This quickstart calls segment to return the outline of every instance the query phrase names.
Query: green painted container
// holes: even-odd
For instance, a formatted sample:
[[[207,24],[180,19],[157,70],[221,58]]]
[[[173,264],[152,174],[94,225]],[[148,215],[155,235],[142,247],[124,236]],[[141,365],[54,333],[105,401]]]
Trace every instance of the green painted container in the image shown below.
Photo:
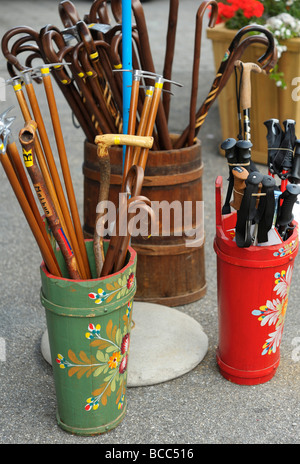
[[[104,278],[81,281],[69,279],[61,254],[57,251],[57,256],[64,278],[55,277],[48,272],[44,264],[41,265],[41,302],[45,309],[57,403],[57,411],[56,415],[59,426],[70,433],[81,435],[91,435],[104,433],[117,426],[125,416],[127,403],[126,398],[128,361],[133,300],[136,290],[136,252],[129,247],[126,265],[121,271]],[[95,266],[92,240],[86,240],[86,246],[92,273],[95,276]]]

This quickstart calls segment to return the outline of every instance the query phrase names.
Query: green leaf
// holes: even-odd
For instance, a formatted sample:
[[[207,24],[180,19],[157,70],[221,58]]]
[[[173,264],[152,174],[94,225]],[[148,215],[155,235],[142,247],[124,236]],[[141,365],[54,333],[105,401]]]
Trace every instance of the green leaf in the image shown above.
[[[102,366],[100,366],[95,370],[93,375],[96,377],[101,374],[104,370],[106,366],[105,364]]]
[[[121,344],[122,340],[122,336],[120,327],[119,327],[116,333],[116,343],[119,347]]]
[[[104,351],[99,350],[98,352],[97,350],[96,357],[100,362],[105,362],[105,356],[103,352]]]
[[[111,384],[111,391],[114,392],[116,387],[116,376],[115,376],[112,381]]]
[[[106,349],[106,353],[110,353],[116,351],[116,347],[114,346],[110,346]]]

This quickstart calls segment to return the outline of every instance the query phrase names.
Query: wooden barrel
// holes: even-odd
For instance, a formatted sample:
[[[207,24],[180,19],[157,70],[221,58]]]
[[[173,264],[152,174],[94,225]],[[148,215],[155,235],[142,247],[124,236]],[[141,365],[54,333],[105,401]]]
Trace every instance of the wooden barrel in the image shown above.
[[[146,240],[141,237],[132,237],[131,245],[137,253],[137,287],[136,300],[174,306],[190,303],[203,297],[206,291],[204,252],[204,239],[195,246],[187,246],[187,237],[189,231],[179,231],[171,216],[170,233],[167,237],[160,230],[158,236],[152,236]],[[178,200],[182,206],[182,215],[184,210],[184,202],[189,201],[193,206],[191,229],[195,229],[196,223],[196,202],[202,202],[202,175],[203,167],[201,153],[201,144],[198,139],[193,146],[184,148],[160,151],[149,151],[142,192],[147,197],[154,202],[166,201],[170,203]],[[86,141],[84,147],[84,162],[83,166],[84,182],[84,231],[86,237],[93,236],[100,177],[97,156],[97,146]],[[123,151],[121,147],[110,147],[111,173],[110,200],[117,205],[122,181],[122,155]]]

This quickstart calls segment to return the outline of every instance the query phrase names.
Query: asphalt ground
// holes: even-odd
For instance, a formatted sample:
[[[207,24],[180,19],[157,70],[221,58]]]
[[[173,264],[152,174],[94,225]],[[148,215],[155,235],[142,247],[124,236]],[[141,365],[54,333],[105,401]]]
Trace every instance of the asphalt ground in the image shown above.
[[[0,169],[0,338],[1,342],[0,377],[1,398],[0,431],[0,444],[93,444],[106,446],[123,445],[129,450],[131,445],[188,445],[192,448],[199,444],[300,444],[300,367],[299,348],[300,326],[299,259],[296,260],[281,348],[280,364],[275,375],[268,383],[252,386],[241,386],[227,381],[221,376],[216,363],[216,350],[218,338],[216,256],[212,246],[215,232],[214,182],[217,175],[227,178],[227,167],[218,150],[221,139],[218,103],[214,102],[199,135],[202,143],[202,154],[204,163],[203,188],[205,207],[205,268],[208,292],[200,301],[176,308],[192,317],[200,323],[208,337],[209,344],[206,356],[196,368],[181,377],[156,385],[128,389],[128,408],[124,421],[106,435],[82,437],[63,432],[57,425],[55,415],[56,401],[52,369],[40,353],[41,338],[46,329],[45,314],[40,302],[40,253],[4,173]],[[182,89],[174,89],[169,126],[170,132],[179,133],[187,125],[188,115],[196,10],[199,3],[192,0],[182,0],[180,6],[173,74],[173,79],[185,85]],[[62,27],[58,13],[58,0],[1,0],[0,36],[13,27],[19,25],[30,26],[37,30],[49,23]],[[57,89],[57,99],[79,210],[83,212],[83,180],[82,169],[84,133],[73,126],[70,109]],[[169,1],[165,0],[150,0],[143,3],[156,70],[162,72]],[[206,39],[204,31],[199,84],[199,101],[204,101],[215,75],[211,43]],[[16,139],[23,122],[12,90],[10,86],[6,91],[6,101],[0,103],[0,112],[12,105],[16,107],[11,113],[17,116],[13,132]],[[91,1],[74,1],[80,16],[88,11]],[[6,62],[3,56],[0,60],[0,77],[7,80]],[[42,89],[37,89],[40,101],[44,98]],[[139,361],[146,366],[146,358]],[[258,167],[265,173],[265,166]]]

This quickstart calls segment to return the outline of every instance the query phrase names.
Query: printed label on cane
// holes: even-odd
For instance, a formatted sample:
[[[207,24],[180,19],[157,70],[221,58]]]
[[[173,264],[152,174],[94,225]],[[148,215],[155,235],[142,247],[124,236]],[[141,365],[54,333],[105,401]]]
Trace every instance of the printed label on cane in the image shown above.
[[[27,151],[24,148],[23,150],[23,154],[24,162],[26,167],[31,167],[33,166],[33,162],[32,149],[31,149]]]
[[[42,207],[44,211],[46,216],[52,216],[53,214],[53,212],[51,206],[45,197],[43,190],[40,184],[38,183],[33,185],[36,191],[38,197]]]

